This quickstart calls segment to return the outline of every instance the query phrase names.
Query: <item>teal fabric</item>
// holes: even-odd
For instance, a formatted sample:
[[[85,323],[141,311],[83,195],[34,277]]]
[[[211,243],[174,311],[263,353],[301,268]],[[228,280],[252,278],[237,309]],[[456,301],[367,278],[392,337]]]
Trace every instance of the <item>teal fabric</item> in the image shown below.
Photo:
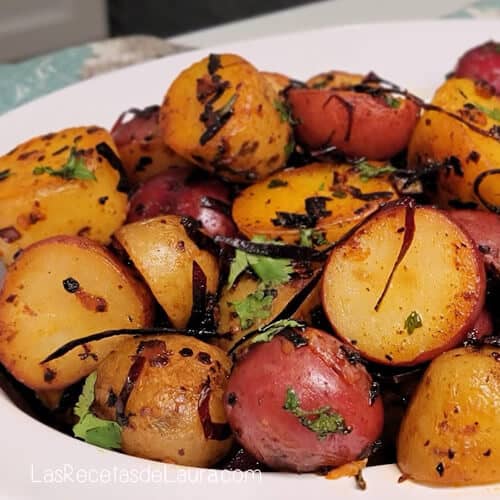
[[[0,64],[0,114],[38,97],[62,88],[83,78],[84,74],[83,69],[86,62],[95,55],[94,51],[98,50],[99,44],[108,43],[104,41],[63,50],[15,64]],[[471,0],[469,7],[450,13],[444,17],[451,18],[496,17],[500,18],[500,0]]]

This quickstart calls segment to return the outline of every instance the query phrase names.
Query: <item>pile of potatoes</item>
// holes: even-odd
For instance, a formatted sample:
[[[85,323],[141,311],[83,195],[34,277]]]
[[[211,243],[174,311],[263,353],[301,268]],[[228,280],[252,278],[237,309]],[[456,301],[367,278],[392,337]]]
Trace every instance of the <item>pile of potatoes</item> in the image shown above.
[[[216,466],[240,449],[273,470],[305,472],[323,470],[376,456],[378,439],[397,435],[396,451],[390,450],[405,477],[432,485],[467,485],[500,481],[500,433],[495,426],[500,402],[500,342],[497,336],[500,265],[500,98],[494,86],[462,74],[447,79],[429,104],[375,76],[329,71],[301,83],[285,75],[260,71],[239,55],[212,54],[181,72],[168,88],[162,104],[123,112],[110,131],[94,126],[71,128],[28,140],[0,158],[0,257],[8,268],[0,293],[0,361],[10,374],[54,407],[63,393],[96,371],[92,414],[120,425],[122,452],[164,462],[203,467]],[[412,373],[413,389],[407,392],[395,381]],[[394,382],[397,402],[391,401],[386,380]],[[401,402],[412,396],[407,409]]]

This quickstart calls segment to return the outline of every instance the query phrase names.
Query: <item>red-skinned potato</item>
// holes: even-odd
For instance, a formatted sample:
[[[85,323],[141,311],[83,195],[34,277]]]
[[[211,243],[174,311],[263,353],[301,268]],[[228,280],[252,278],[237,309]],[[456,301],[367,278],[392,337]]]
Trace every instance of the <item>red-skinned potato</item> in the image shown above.
[[[497,94],[500,94],[500,42],[489,41],[479,46],[472,48],[462,55],[457,64],[454,75],[458,77],[465,77],[485,81],[494,87]]]
[[[372,381],[363,365],[350,361],[348,351],[337,339],[326,333],[310,327],[302,331],[286,329],[269,341],[252,345],[235,366],[229,380],[225,397],[226,412],[229,423],[243,447],[259,460],[275,470],[288,470],[301,472],[314,471],[324,467],[335,467],[357,459],[369,450],[371,445],[379,436],[383,423],[383,407],[380,399],[370,399]],[[334,414],[341,419],[332,425]],[[287,338],[299,340],[297,346]]]
[[[493,213],[476,210],[451,210],[446,212],[456,223],[460,225],[470,234],[477,244],[480,251],[483,255],[486,266],[500,276],[500,216]]]
[[[189,167],[190,163],[178,155],[163,142],[162,135],[159,125],[159,106],[150,106],[141,110],[137,109],[132,109],[122,113],[112,128],[111,133],[116,145],[129,181],[133,184],[137,184],[166,171],[171,167]],[[126,118],[129,113],[133,116],[130,120]]]
[[[387,206],[375,214],[353,235],[332,251],[323,276],[323,308],[337,335],[361,352],[364,357],[382,364],[406,366],[413,365],[432,359],[442,352],[459,344],[473,327],[483,307],[485,298],[486,278],[481,256],[472,238],[441,211],[430,207],[416,207],[414,213],[411,206],[400,203]]]
[[[419,107],[410,99],[394,99],[389,102],[399,102],[392,105],[383,97],[374,97],[370,95],[347,90],[335,91],[324,89],[306,89],[298,88],[288,90],[287,96],[292,113],[299,123],[295,128],[297,140],[310,149],[315,150],[333,146],[349,156],[370,158],[377,161],[391,158],[406,147],[419,116]]]
[[[185,168],[172,168],[166,172],[148,180],[135,192],[130,201],[130,209],[128,215],[128,222],[133,222],[166,214],[191,216],[201,222],[206,232],[212,236],[218,235],[231,236],[236,235],[236,228],[229,213],[231,204],[230,196],[228,187],[220,180],[202,175],[188,178],[188,174],[193,171]],[[221,202],[219,207],[217,202]]]

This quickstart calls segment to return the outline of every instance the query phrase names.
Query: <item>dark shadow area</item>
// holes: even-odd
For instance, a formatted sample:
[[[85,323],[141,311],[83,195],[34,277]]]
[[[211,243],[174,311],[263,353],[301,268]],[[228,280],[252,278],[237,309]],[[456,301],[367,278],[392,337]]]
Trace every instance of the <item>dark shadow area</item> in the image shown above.
[[[167,37],[220,24],[243,19],[288,8],[317,2],[318,0],[175,0],[142,0],[133,2],[129,0],[108,0],[108,6],[110,29],[111,36],[120,36],[132,34],[148,34],[163,37]]]

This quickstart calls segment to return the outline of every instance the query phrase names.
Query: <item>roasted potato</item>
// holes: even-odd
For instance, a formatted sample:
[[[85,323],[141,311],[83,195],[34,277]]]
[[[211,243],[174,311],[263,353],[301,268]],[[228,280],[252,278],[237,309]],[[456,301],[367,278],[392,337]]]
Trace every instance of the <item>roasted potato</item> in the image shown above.
[[[292,309],[288,312],[295,319],[305,319],[309,317],[311,309],[320,303],[319,297],[313,294],[314,289],[303,297],[304,291],[315,277],[303,278],[299,277],[293,278],[288,282],[270,287],[272,299],[267,315],[255,316],[252,322],[247,325],[238,317],[234,304],[245,299],[259,289],[259,282],[248,273],[239,278],[238,282],[231,287],[226,286],[223,290],[219,302],[219,311],[218,334],[214,342],[227,352],[247,334],[270,323],[288,307]]]
[[[283,74],[274,72],[261,72],[261,75],[264,76],[267,81],[272,87],[278,96],[282,96],[283,91],[291,85],[292,81],[289,77]]]
[[[301,472],[315,471],[321,468],[339,466],[359,458],[381,434],[383,422],[383,408],[380,398],[372,400],[370,396],[372,381],[364,366],[349,359],[349,348],[327,333],[311,328],[303,330],[284,330],[270,341],[253,344],[236,364],[230,377],[225,396],[225,404],[228,421],[243,447],[259,460],[275,470],[289,470]]]
[[[206,289],[208,293],[214,294],[217,287],[219,273],[217,259],[206,250],[201,249],[189,236],[181,223],[182,217],[173,215],[166,215],[125,225],[116,232],[115,237],[124,249],[150,288],[156,299],[165,311],[175,328],[184,328],[188,323],[193,307],[193,286],[197,287],[199,284],[193,282],[193,267],[197,264],[203,272],[206,278]]]
[[[347,87],[355,85],[361,84],[365,78],[364,75],[358,74],[335,70],[332,71],[321,73],[312,77],[308,80],[306,82],[307,87],[314,89],[323,89]]]
[[[169,463],[202,467],[208,467],[218,462],[231,448],[232,434],[225,417],[223,399],[231,364],[227,356],[219,349],[196,339],[180,335],[169,335],[164,337],[127,339],[98,366],[93,410],[101,418],[117,421],[122,427],[121,437],[122,451],[128,454]],[[124,387],[129,387],[125,397]]]
[[[444,353],[431,363],[410,403],[400,429],[397,446],[397,463],[404,475],[416,481],[438,486],[461,486],[497,482],[500,478],[500,434],[498,430],[498,419],[500,404],[500,355],[493,348],[461,348]]]
[[[161,109],[160,125],[163,129],[165,143],[180,155],[207,170],[232,181],[247,183],[263,178],[284,165],[290,152],[292,132],[289,121],[280,114],[277,104],[278,95],[266,78],[247,61],[235,54],[212,55],[198,62],[182,72],[174,81],[167,92]]]
[[[111,133],[117,147],[120,158],[129,180],[132,185],[137,185],[159,174],[166,172],[172,167],[189,169],[190,163],[176,153],[163,142],[163,134],[159,127],[159,106],[150,106],[141,110],[133,109],[122,113],[112,128]],[[130,113],[132,118],[127,119]]]
[[[320,150],[326,147],[334,147],[350,157],[361,157],[376,160],[385,160],[394,156],[407,146],[420,114],[420,108],[412,99],[391,97],[387,94],[379,96],[348,90],[339,90],[292,88],[287,93],[287,100],[293,116],[298,121],[295,131],[298,142],[311,150]]]
[[[494,95],[492,89],[465,78],[450,78],[439,88],[431,103],[441,109],[425,111],[414,130],[408,149],[408,163],[411,168],[421,169],[431,166],[441,166],[438,180],[436,201],[444,208],[459,206],[472,206],[500,213],[500,122],[494,113],[500,110],[500,97]]]
[[[301,168],[284,170],[243,190],[235,200],[233,206],[233,218],[240,231],[249,238],[258,235],[264,235],[273,239],[278,237],[288,243],[298,243],[303,229],[314,229],[316,237],[322,235],[323,244],[336,241],[367,216],[378,208],[380,204],[399,197],[387,175],[377,175],[376,168],[383,165],[371,162],[372,179],[364,178],[358,167],[346,164],[342,165],[315,163]]]
[[[395,204],[379,211],[345,242],[333,249],[323,275],[322,294],[324,310],[337,335],[357,349],[366,358],[382,364],[395,365],[413,365],[432,359],[442,352],[459,344],[473,327],[483,307],[486,287],[485,272],[481,256],[470,236],[442,212],[430,207],[417,207],[413,210],[409,205]]]
[[[152,300],[144,286],[132,277],[127,268],[105,249],[93,241],[81,237],[59,236],[40,241],[26,248],[9,268],[0,295],[0,361],[20,382],[37,391],[62,389],[72,384],[88,374],[115,348],[121,344],[122,338],[114,337],[85,345],[55,360],[41,364],[46,357],[68,342],[91,334],[114,329],[147,327],[152,322]]]
[[[235,236],[236,232],[236,227],[230,216],[231,199],[228,186],[218,179],[207,175],[199,175],[199,172],[190,172],[185,168],[172,168],[166,172],[148,180],[132,195],[130,202],[130,208],[127,220],[133,222],[165,214],[186,215],[192,217],[200,222],[206,232],[212,236],[218,235]]]
[[[34,138],[24,143],[0,158],[0,172],[7,172],[7,176],[0,182],[0,258],[7,263],[11,262],[16,252],[41,239],[60,234],[84,236],[105,244],[109,243],[111,234],[125,221],[127,206],[127,196],[116,188],[121,188],[120,173],[116,169],[117,165],[116,149],[109,133],[100,127],[76,127]]]

